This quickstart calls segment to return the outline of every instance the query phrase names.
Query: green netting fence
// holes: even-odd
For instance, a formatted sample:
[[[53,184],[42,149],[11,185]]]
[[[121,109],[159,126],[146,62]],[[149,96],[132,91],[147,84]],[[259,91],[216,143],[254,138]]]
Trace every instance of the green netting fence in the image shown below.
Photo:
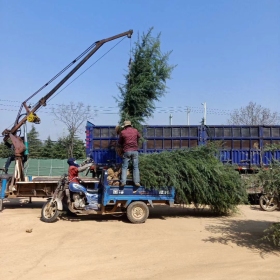
[[[68,169],[67,159],[32,159],[32,158],[27,160],[27,161],[24,165],[25,172],[25,176],[60,176],[65,173],[67,173]],[[15,161],[12,161],[8,171],[9,174],[13,174],[15,165]],[[0,166],[1,168],[5,166],[6,158],[0,158]],[[81,163],[78,161],[77,159],[77,163]]]

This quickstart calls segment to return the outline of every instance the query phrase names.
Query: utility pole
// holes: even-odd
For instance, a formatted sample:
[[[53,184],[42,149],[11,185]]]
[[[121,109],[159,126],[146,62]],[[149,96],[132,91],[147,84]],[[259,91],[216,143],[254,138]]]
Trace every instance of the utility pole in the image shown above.
[[[169,125],[172,125],[172,117],[173,117],[171,113],[170,112],[169,119]]]
[[[187,109],[187,125],[191,124],[190,123],[189,120],[189,116],[191,111],[188,107]]]
[[[206,126],[206,102],[200,104],[204,106],[204,123]]]

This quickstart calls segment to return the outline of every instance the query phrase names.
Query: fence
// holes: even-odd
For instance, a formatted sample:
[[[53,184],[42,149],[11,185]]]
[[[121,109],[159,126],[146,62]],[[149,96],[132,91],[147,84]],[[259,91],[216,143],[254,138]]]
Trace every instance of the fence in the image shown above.
[[[34,159],[30,158],[32,159],[28,159],[26,163],[24,164],[25,176],[60,176],[63,174],[68,172],[68,168],[67,159]],[[15,162],[13,161],[10,166],[8,172],[9,174],[13,174],[14,170]],[[5,163],[7,159],[5,158],[0,158],[0,167],[4,167]]]

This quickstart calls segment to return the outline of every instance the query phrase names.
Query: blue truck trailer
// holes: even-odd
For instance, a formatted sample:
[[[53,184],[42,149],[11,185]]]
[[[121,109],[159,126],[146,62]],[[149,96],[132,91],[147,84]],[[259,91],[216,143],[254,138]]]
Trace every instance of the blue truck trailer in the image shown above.
[[[158,153],[166,150],[170,150],[186,148],[191,148],[206,144],[210,142],[219,142],[221,146],[218,156],[221,162],[232,164],[241,172],[253,172],[262,166],[267,166],[271,163],[272,159],[280,160],[280,125],[269,126],[259,125],[168,125],[144,125],[142,135],[145,140],[139,148],[139,153]],[[87,122],[86,129],[86,153],[93,158],[100,170],[110,162],[120,163],[121,159],[116,153],[115,148],[118,138],[115,130],[115,126],[101,125],[97,126],[90,122]],[[279,149],[267,150],[266,147],[275,145]]]

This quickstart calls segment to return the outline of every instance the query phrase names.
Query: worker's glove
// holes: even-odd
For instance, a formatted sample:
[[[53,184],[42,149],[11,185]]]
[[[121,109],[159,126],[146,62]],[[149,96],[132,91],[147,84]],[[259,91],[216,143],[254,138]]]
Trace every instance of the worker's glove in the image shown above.
[[[88,158],[81,163],[81,166],[83,166],[90,163],[94,163],[94,160],[88,157]]]
[[[84,164],[83,166],[78,167],[78,172],[81,172],[86,170],[86,169],[91,167],[92,165],[92,163],[86,163],[88,164]]]
[[[93,163],[88,163],[84,165],[88,168],[89,168],[93,165],[95,164]]]

